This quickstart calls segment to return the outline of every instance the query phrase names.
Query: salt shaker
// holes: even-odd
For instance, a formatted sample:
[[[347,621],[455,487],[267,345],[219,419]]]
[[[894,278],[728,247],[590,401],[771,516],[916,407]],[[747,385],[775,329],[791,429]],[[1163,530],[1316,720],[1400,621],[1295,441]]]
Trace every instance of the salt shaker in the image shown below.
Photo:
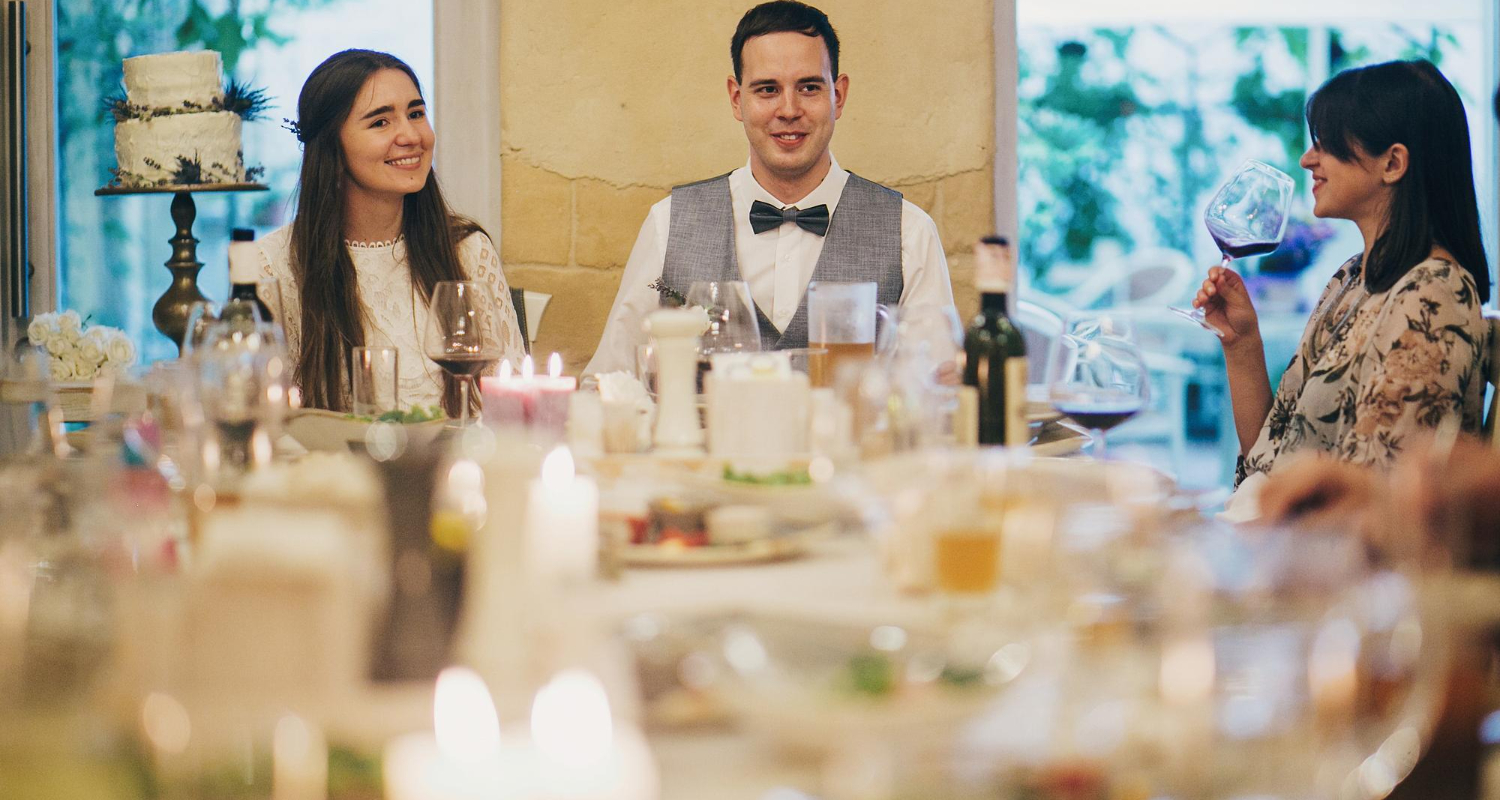
[[[700,424],[696,401],[696,376],[698,357],[698,340],[706,325],[703,309],[674,308],[655,311],[648,318],[646,327],[655,349],[657,365],[658,410],[654,438],[656,453],[669,456],[690,456],[703,454],[704,434]]]

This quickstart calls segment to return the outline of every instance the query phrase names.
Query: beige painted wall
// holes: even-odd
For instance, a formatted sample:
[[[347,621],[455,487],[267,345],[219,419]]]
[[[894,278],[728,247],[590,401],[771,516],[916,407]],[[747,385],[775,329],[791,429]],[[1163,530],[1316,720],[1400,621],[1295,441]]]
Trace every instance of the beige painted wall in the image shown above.
[[[731,71],[727,44],[740,15],[751,5],[694,0],[642,0],[614,5],[590,0],[507,0],[501,5],[502,257],[511,284],[556,295],[539,329],[538,352],[562,351],[571,373],[582,369],[598,341],[623,268],[646,212],[672,185],[716,175],[743,165],[748,155],[742,128],[731,115],[724,83]],[[841,36],[841,70],[851,76],[848,99],[832,148],[843,167],[903,191],[907,198],[933,215],[948,253],[960,311],[967,315],[975,306],[968,251],[994,224],[994,61],[992,0],[951,0],[936,14],[931,6],[900,0],[831,0],[821,4]]]

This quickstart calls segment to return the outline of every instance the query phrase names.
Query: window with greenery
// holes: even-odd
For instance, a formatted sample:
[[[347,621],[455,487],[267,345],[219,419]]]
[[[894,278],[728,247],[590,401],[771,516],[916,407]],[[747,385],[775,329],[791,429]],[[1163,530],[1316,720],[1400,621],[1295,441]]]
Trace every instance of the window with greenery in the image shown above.
[[[58,198],[60,307],[74,309],[98,323],[121,327],[137,342],[146,361],[176,356],[175,347],[152,327],[151,308],[170,281],[163,264],[172,254],[167,242],[174,234],[167,195],[95,198],[93,191],[108,182],[114,162],[114,120],[106,111],[106,98],[121,91],[123,58],[177,50],[211,49],[220,52],[226,76],[267,90],[274,106],[262,121],[245,124],[242,144],[247,165],[263,165],[270,192],[198,195],[195,227],[199,260],[206,263],[198,282],[207,296],[222,299],[227,295],[227,241],[231,227],[254,227],[265,233],[289,220],[300,160],[298,142],[279,123],[296,115],[296,95],[309,72],[328,55],[350,46],[392,51],[412,65],[430,94],[433,57],[431,3],[390,0],[57,0],[56,8],[59,114],[59,193]]]

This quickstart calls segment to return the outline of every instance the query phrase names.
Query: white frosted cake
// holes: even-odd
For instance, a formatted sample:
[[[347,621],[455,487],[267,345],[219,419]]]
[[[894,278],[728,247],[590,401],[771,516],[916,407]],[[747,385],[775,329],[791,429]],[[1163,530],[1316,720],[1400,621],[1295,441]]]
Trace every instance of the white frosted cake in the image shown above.
[[[159,185],[244,182],[255,179],[245,168],[241,147],[242,122],[262,109],[265,101],[256,93],[246,94],[243,87],[232,85],[226,94],[219,53],[212,51],[166,53],[129,58],[124,61],[125,96],[110,103],[116,119],[116,184],[131,187]]]

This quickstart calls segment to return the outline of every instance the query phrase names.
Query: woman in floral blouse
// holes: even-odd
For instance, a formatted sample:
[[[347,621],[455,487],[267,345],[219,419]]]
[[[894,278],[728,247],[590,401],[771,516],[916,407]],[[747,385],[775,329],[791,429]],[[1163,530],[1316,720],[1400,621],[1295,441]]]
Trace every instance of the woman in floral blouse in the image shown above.
[[[1272,472],[1282,457],[1303,450],[1322,452],[1351,463],[1386,466],[1417,430],[1456,415],[1466,430],[1478,429],[1484,389],[1483,366],[1485,331],[1480,305],[1489,298],[1489,271],[1482,247],[1465,111],[1457,92],[1430,62],[1419,60],[1387,63],[1342,72],[1323,85],[1307,102],[1306,116],[1313,143],[1300,162],[1312,174],[1315,216],[1354,221],[1364,238],[1364,250],[1340,266],[1323,293],[1273,397],[1256,314],[1242,279],[1230,270],[1214,267],[1193,302],[1224,335],[1222,339],[1241,454],[1236,484],[1256,472]]]

